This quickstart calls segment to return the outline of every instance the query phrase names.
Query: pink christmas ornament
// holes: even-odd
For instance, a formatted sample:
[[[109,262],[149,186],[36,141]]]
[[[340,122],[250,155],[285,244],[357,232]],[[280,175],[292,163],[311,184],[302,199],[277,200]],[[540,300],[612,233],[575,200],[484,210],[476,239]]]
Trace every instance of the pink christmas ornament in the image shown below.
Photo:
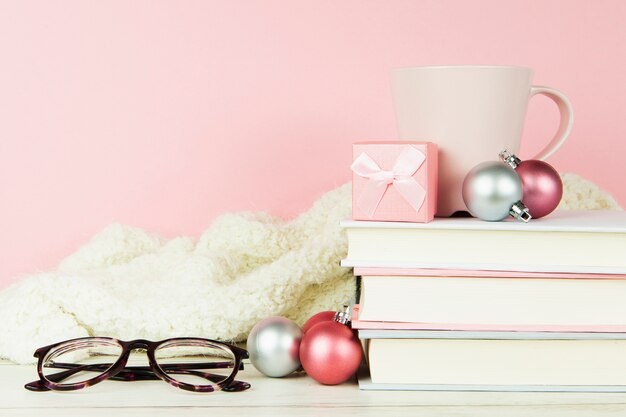
[[[362,351],[360,342],[351,328],[347,325],[350,317],[346,314],[339,313],[334,321],[322,321],[314,325],[305,333],[300,346],[300,360],[306,373],[320,383],[327,385],[336,385],[348,380],[357,370],[362,358]]]
[[[563,191],[563,186],[561,178],[557,171],[549,164],[540,160],[530,160],[522,161],[517,157],[507,151],[503,151],[500,155],[501,159],[515,169],[522,182],[523,194],[522,201],[528,207],[529,211],[533,218],[539,218],[547,215],[556,209],[562,197]]]

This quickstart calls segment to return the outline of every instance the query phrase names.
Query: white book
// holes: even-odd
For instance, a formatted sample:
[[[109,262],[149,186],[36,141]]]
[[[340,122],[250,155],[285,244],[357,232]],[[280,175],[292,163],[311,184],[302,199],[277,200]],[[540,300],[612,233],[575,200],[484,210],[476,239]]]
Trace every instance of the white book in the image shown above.
[[[340,224],[346,231],[348,239],[348,253],[341,265],[348,267],[409,268],[430,268],[543,272],[626,274],[626,211],[557,211],[548,216],[525,223],[509,220],[498,222],[488,222],[473,218],[438,218],[428,223],[345,221]]]
[[[622,354],[626,348],[625,334],[516,332],[435,332],[379,331],[359,336],[366,339],[366,355],[369,366],[370,377],[360,376],[362,389],[469,390],[524,391],[616,391],[622,392],[626,390],[626,356]]]
[[[626,331],[626,279],[541,278],[414,276],[362,276],[361,281],[361,290],[358,320],[369,322],[387,322],[414,323],[417,329],[422,322],[432,327],[438,324],[442,328],[453,328],[460,325],[471,325],[475,328],[543,328],[584,329],[590,330],[611,328]]]

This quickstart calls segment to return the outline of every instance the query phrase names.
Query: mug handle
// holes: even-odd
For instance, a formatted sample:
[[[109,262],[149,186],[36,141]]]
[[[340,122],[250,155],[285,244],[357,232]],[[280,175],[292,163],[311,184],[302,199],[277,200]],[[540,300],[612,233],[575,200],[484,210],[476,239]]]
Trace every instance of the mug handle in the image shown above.
[[[560,125],[553,139],[547,144],[545,148],[536,155],[533,159],[545,160],[549,157],[565,142],[571,131],[574,120],[574,116],[572,104],[565,94],[558,90],[549,87],[541,86],[533,86],[531,89],[529,98],[535,95],[540,94],[545,95],[557,104],[560,114]]]

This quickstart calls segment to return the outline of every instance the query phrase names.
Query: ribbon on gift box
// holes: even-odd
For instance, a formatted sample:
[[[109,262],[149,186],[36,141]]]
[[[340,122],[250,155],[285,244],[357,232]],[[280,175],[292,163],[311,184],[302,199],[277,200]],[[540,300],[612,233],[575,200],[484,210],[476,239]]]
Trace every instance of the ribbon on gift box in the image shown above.
[[[354,161],[351,166],[352,171],[358,175],[368,179],[362,192],[359,196],[357,203],[371,219],[373,216],[388,187],[392,184],[398,192],[415,210],[419,211],[424,202],[426,195],[426,190],[412,177],[427,157],[415,147],[407,145],[402,150],[395,162],[392,170],[386,171],[381,169],[371,157],[365,153],[361,153]]]

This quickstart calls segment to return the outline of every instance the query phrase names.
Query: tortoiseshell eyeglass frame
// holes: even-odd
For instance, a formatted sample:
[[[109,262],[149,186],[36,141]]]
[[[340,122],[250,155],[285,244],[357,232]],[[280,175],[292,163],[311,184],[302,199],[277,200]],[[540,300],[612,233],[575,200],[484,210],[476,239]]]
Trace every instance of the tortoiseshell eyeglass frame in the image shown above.
[[[238,370],[244,369],[242,360],[249,358],[247,350],[223,342],[201,338],[172,338],[159,341],[150,341],[143,339],[126,341],[105,337],[85,337],[60,342],[37,349],[33,355],[38,358],[37,371],[40,379],[26,384],[25,389],[39,392],[52,390],[65,391],[77,390],[91,386],[108,379],[122,381],[153,380],[160,379],[178,388],[189,391],[198,392],[211,392],[219,390],[230,392],[242,391],[251,387],[249,383],[235,380]],[[79,344],[85,344],[90,342],[112,346],[119,345],[121,352],[119,357],[114,363],[87,364],[55,363],[53,367],[66,370],[50,375],[43,375],[44,361],[48,354],[63,345]],[[155,356],[155,352],[161,345],[182,342],[205,344],[224,349],[233,353],[234,361],[222,362],[159,364]],[[126,366],[131,352],[135,349],[145,349],[147,354],[149,366]],[[173,379],[168,373],[175,374],[186,374],[201,377],[213,383],[208,385],[195,385]],[[64,379],[84,370],[100,373],[93,378],[77,383],[61,383]],[[233,372],[226,378],[222,375],[217,375],[201,371],[206,369],[231,368]]]

